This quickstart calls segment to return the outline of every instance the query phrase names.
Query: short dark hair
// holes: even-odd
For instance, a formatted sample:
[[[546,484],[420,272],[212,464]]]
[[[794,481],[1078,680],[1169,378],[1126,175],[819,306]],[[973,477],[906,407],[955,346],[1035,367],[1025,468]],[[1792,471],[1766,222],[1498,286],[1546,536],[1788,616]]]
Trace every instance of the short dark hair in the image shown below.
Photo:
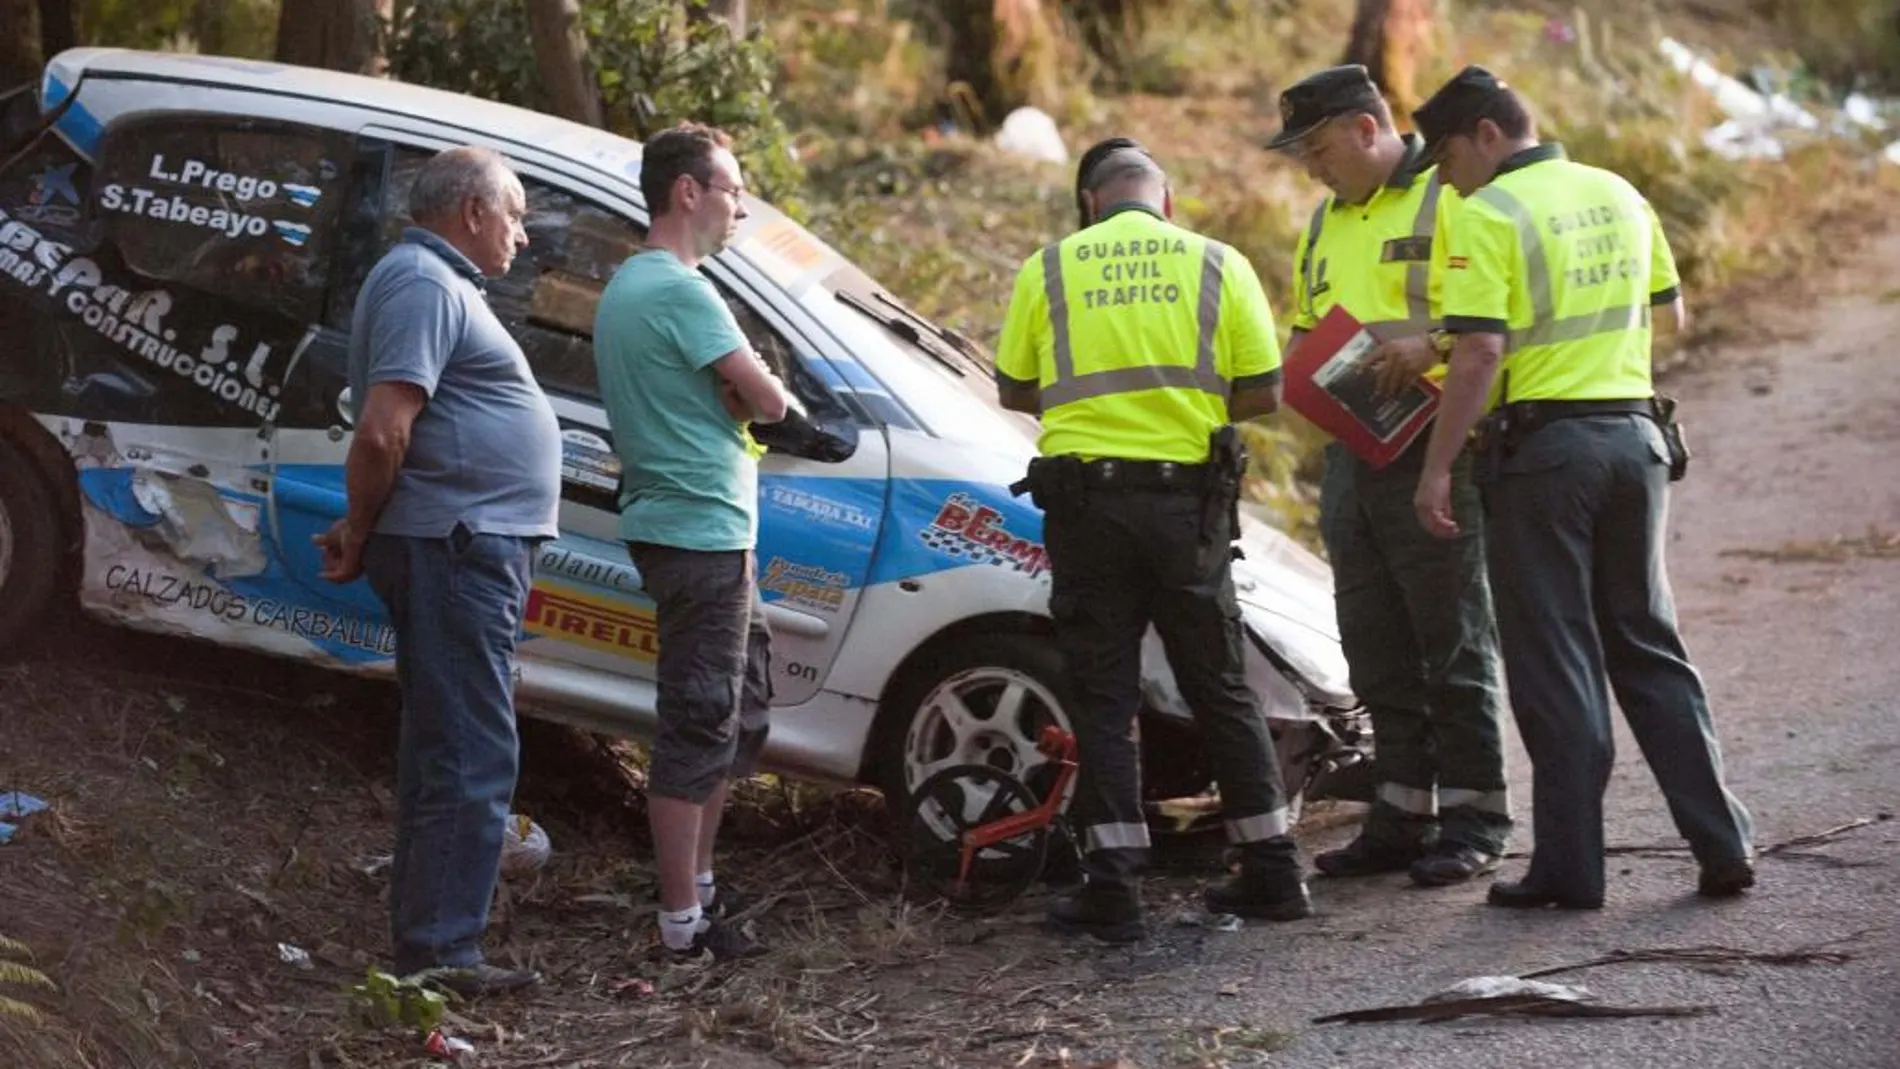
[[[1133,138],[1111,137],[1098,142],[1085,151],[1078,162],[1074,187],[1074,196],[1081,225],[1089,225],[1088,212],[1082,196],[1084,191],[1095,191],[1112,178],[1153,168],[1154,173],[1164,173],[1147,148]]]
[[[731,137],[719,129],[700,123],[683,121],[677,125],[656,135],[645,143],[642,154],[640,184],[650,214],[656,217],[669,211],[671,190],[681,175],[689,175],[703,183],[710,182],[713,156],[718,149],[730,149]]]
[[[1469,121],[1467,132],[1475,131],[1479,121],[1488,119],[1495,123],[1505,137],[1514,140],[1529,136],[1533,129],[1532,117],[1521,99],[1513,89],[1505,88],[1495,94],[1479,108]]]

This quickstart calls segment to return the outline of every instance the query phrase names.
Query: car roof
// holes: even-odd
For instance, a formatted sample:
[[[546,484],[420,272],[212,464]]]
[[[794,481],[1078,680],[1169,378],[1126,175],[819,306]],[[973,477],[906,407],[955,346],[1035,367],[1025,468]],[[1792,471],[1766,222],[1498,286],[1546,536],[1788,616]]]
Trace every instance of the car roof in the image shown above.
[[[129,75],[309,98],[471,129],[577,160],[618,159],[637,162],[641,143],[601,129],[526,108],[386,78],[234,57],[90,47],[64,50],[47,65],[47,75],[71,86],[87,73]]]

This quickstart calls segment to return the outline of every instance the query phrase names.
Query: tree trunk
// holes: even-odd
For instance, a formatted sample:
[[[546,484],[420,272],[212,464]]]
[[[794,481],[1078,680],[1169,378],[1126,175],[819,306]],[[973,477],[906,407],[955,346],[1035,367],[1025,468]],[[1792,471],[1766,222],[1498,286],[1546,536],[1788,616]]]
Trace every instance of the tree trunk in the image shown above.
[[[579,0],[528,0],[528,15],[539,77],[553,113],[565,118],[597,127],[603,126],[598,85],[588,71],[586,38],[579,21],[580,11]]]
[[[34,0],[0,0],[0,92],[36,81],[41,64],[38,42],[34,33]]]
[[[228,0],[197,0],[192,19],[192,33],[199,53],[207,55],[222,55],[225,51],[224,23]]]
[[[49,61],[59,53],[76,46],[77,38],[71,0],[38,0],[40,20],[40,44],[42,57]]]
[[[377,45],[376,19],[388,15],[391,0],[285,0],[280,9],[276,54],[278,62],[360,73],[381,73],[382,61]]]
[[[1052,94],[1059,73],[1055,67],[1057,42],[1041,0],[943,0],[939,11],[951,33],[947,70],[953,102],[974,113],[966,117],[976,135],[998,126],[1011,110]]]
[[[1416,86],[1416,71],[1424,52],[1429,48],[1436,17],[1435,0],[1358,0],[1351,36],[1343,62],[1364,64],[1399,116],[1409,115],[1422,101]]]
[[[716,20],[726,23],[732,37],[736,39],[744,36],[747,29],[747,0],[704,0],[704,7],[692,3],[688,4],[688,14],[696,20]]]

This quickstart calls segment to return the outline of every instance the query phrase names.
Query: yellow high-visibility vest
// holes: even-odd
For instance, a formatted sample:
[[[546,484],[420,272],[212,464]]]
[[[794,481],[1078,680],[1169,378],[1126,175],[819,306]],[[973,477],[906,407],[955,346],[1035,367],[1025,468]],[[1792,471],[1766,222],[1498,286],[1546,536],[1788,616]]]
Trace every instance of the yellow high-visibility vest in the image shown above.
[[[996,365],[999,380],[1038,384],[1041,393],[1042,454],[1198,463],[1207,459],[1209,434],[1228,421],[1231,389],[1269,385],[1279,376],[1280,352],[1270,308],[1251,263],[1236,250],[1170,223],[1143,206],[1122,206],[1100,221],[1030,256],[1020,268],[998,345]]]
[[[1309,332],[1334,306],[1341,306],[1382,341],[1422,334],[1437,325],[1444,245],[1433,240],[1461,204],[1457,191],[1444,184],[1425,156],[1422,141],[1410,133],[1405,136],[1406,153],[1388,181],[1361,204],[1342,203],[1335,195],[1321,201],[1296,246],[1293,285],[1295,301],[1292,327]],[[1446,369],[1442,362],[1426,372],[1427,379],[1441,380]]]
[[[1509,158],[1493,181],[1472,194],[1451,227],[1442,302],[1446,328],[1456,331],[1488,331],[1506,334],[1506,355],[1492,401],[1641,399],[1651,397],[1651,306],[1673,302],[1680,290],[1678,270],[1653,208],[1629,182],[1613,172],[1568,161],[1559,145],[1546,143]]]

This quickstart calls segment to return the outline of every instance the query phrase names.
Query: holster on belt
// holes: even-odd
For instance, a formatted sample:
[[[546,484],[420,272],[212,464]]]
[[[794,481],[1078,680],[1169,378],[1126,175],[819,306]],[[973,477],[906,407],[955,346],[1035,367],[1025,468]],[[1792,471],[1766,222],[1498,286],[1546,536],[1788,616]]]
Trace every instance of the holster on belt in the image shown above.
[[[1247,463],[1247,453],[1239,427],[1226,423],[1211,433],[1208,460],[1210,476],[1204,489],[1201,531],[1203,545],[1211,542],[1224,512],[1229,524],[1229,538],[1237,540],[1240,534],[1239,505]],[[1232,549],[1233,558],[1239,559],[1245,556],[1237,544]]]
[[[1669,457],[1669,481],[1679,481],[1683,478],[1692,455],[1687,444],[1683,426],[1676,418],[1677,402],[1672,396],[1658,394],[1651,398],[1651,417],[1663,434]]]
[[[1012,497],[1028,492],[1037,508],[1045,512],[1064,504],[1081,504],[1086,497],[1084,464],[1078,457],[1066,456],[1040,456],[1031,459],[1024,477],[1008,487]]]

